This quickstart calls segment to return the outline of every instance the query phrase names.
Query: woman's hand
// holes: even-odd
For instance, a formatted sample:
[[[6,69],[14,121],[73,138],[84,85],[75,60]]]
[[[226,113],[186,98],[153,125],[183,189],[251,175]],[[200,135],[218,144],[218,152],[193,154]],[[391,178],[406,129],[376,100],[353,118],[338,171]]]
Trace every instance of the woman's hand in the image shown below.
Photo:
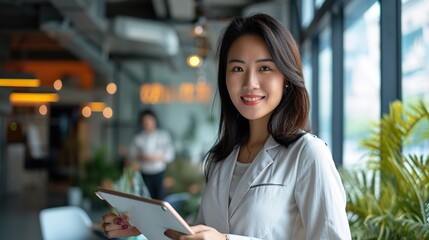
[[[102,226],[107,237],[112,238],[120,238],[125,237],[136,236],[140,234],[139,230],[129,224],[127,215],[123,215],[122,217],[118,217],[116,214],[112,213],[107,213],[102,216],[103,221]]]
[[[191,228],[195,234],[191,235],[185,235],[179,232],[170,229],[165,231],[165,235],[170,238],[174,240],[227,240],[227,238],[225,234],[219,232],[215,229],[214,228],[203,225],[195,225],[197,226],[192,226]]]

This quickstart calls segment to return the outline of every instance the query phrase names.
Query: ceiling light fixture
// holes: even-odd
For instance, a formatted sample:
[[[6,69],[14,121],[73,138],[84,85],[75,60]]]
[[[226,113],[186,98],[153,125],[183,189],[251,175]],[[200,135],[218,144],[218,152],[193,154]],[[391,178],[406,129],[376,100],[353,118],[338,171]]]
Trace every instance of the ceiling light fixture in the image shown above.
[[[59,101],[59,97],[58,94],[54,93],[11,93],[9,98],[10,102],[14,104],[25,103],[40,103],[55,102]]]
[[[0,81],[0,87],[39,87],[40,85],[40,80],[38,79],[11,79],[1,78]]]
[[[54,89],[58,91],[62,89],[63,85],[62,81],[61,79],[57,79],[53,84]]]
[[[87,118],[88,118],[90,117],[92,112],[91,113],[91,108],[88,106],[86,106],[82,108],[82,115]]]
[[[91,110],[93,112],[101,112],[105,109],[106,105],[104,102],[90,102],[89,101],[88,106]]]
[[[187,61],[188,66],[192,67],[193,68],[197,68],[201,66],[202,62],[202,60],[200,56],[196,54],[188,56]]]
[[[109,83],[108,85],[107,83],[106,89],[107,93],[111,94],[112,95],[116,93],[117,89],[117,85],[114,83]]]
[[[40,85],[40,80],[34,77],[35,76],[31,74],[21,73],[0,73],[0,87],[39,87]]]
[[[113,115],[113,111],[112,108],[108,107],[106,107],[103,111],[103,115],[106,119],[110,119]]]

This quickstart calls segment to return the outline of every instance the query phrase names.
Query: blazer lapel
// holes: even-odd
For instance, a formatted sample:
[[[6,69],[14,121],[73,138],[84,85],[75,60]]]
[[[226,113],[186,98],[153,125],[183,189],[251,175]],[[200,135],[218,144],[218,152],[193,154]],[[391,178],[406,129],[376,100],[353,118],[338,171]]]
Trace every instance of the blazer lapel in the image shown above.
[[[270,137],[265,144],[262,151],[260,151],[253,161],[249,168],[242,177],[232,198],[229,207],[229,219],[233,215],[245,195],[252,185],[255,180],[263,171],[265,169],[273,163],[273,158],[276,154],[278,150],[277,151],[268,153],[268,150],[275,147],[280,145]],[[237,157],[238,149],[234,159],[234,165],[230,166],[233,170],[235,166],[235,161],[237,161]],[[228,180],[231,181],[232,175],[232,170]],[[228,189],[229,192],[229,186]]]
[[[221,171],[218,177],[219,177],[217,187],[218,197],[219,209],[215,211],[220,211],[224,217],[225,215],[228,220],[229,212],[229,193],[230,185],[235,165],[238,155],[239,151],[239,147],[236,147],[233,151],[222,163],[224,166],[221,167]],[[227,222],[225,222],[225,229],[229,231],[229,226]]]

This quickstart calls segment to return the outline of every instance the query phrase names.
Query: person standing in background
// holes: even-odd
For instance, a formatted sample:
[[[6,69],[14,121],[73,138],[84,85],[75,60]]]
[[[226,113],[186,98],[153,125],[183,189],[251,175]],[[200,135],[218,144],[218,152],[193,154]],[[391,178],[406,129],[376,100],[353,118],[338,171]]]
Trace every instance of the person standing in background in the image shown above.
[[[130,161],[132,166],[133,166],[141,172],[142,176],[152,198],[157,199],[163,199],[165,196],[165,190],[163,184],[164,177],[167,164],[174,160],[175,152],[171,137],[168,132],[165,131],[158,128],[158,119],[154,112],[150,110],[143,110],[139,117],[140,123],[143,129],[139,134],[135,136],[129,148],[128,157],[128,161]]]

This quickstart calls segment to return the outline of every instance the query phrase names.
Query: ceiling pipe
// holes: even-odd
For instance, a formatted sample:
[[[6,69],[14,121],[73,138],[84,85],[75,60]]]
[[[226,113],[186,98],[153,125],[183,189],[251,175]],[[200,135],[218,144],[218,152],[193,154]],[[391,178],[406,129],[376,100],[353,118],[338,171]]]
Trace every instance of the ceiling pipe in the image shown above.
[[[69,27],[65,26],[59,24],[54,22],[49,22],[51,23],[46,23],[41,26],[41,30],[49,34],[52,38],[57,39],[62,46],[66,48],[76,56],[81,59],[88,62],[94,69],[98,73],[103,76],[106,76],[108,80],[113,74],[114,69],[113,65],[105,55],[101,54],[101,51],[94,46],[90,44],[80,35],[76,31]]]
[[[82,0],[50,0],[54,7],[63,15],[65,19],[71,22],[74,28],[79,32],[90,38],[93,42],[98,43],[103,42],[108,29],[108,24],[105,17],[105,0],[92,0],[88,1]]]
[[[106,46],[106,38],[108,30],[108,25],[105,16],[105,0],[54,0],[50,0],[53,6],[61,13],[64,18],[63,23],[55,22],[49,22],[41,24],[41,29],[47,33],[53,38],[58,40],[60,44],[71,52],[77,57],[89,63],[97,73],[110,79],[113,74],[113,65],[108,58],[108,52]]]
[[[112,52],[120,53],[145,55],[157,58],[168,57],[176,55],[179,51],[179,38],[177,33],[171,26],[156,21],[144,20],[136,18],[121,16],[122,17],[117,17],[111,22],[112,34],[108,37],[109,46]]]
[[[175,56],[179,50],[179,38],[177,33],[173,27],[159,22],[129,17],[117,17],[109,22],[105,19],[105,0],[50,0],[53,5],[58,9],[65,18],[65,20],[70,22],[69,29],[75,29],[75,33],[81,35],[81,41],[86,41],[100,49],[99,54],[105,56],[110,54],[125,55],[145,57],[154,57],[161,58]],[[74,52],[81,50],[69,49]],[[185,0],[188,2],[194,0]],[[166,3],[167,1],[159,1]],[[61,29],[55,28],[61,31]]]

